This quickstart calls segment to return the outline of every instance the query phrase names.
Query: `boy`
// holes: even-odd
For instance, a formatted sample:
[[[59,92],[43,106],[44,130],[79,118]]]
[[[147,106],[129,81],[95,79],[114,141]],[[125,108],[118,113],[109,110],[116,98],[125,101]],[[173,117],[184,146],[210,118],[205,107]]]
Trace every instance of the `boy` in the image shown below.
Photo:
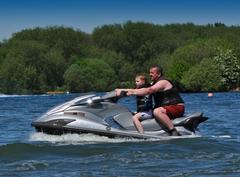
[[[143,96],[136,96],[137,104],[137,113],[132,117],[133,121],[134,124],[139,133],[144,133],[142,123],[141,125],[141,121],[145,120],[146,119],[153,118],[152,109],[152,96],[150,95],[147,95]],[[136,87],[137,89],[147,87],[151,86],[148,84],[146,76],[142,75],[144,74],[140,74],[135,77],[135,81]]]

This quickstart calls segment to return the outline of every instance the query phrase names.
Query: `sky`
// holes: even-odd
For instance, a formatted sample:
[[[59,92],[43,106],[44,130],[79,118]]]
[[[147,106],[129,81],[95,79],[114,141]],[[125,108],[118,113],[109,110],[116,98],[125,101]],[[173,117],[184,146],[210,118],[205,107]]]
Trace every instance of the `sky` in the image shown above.
[[[38,27],[56,26],[64,26],[73,28],[90,34],[94,28],[104,25],[117,23],[122,24],[128,21],[142,21],[162,25],[174,23],[186,23],[190,22],[199,25],[213,24],[217,22],[220,22],[230,26],[232,25],[239,26],[240,24],[240,0],[84,0],[86,1],[80,0],[0,0],[0,41],[11,38],[12,34],[20,31],[26,29]]]

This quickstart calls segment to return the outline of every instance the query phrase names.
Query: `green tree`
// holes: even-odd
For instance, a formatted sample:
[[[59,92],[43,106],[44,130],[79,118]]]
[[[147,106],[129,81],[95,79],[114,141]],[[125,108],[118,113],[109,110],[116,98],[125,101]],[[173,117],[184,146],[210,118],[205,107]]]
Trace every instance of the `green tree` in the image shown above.
[[[170,52],[175,49],[176,45],[171,33],[165,30],[161,26],[148,23],[140,22],[135,23],[128,21],[122,25],[118,24],[110,25],[105,25],[101,27],[96,28],[93,33],[93,41],[98,47],[103,48],[117,52],[118,54],[120,53],[124,56],[125,62],[126,60],[130,63],[135,63],[140,66],[145,61],[156,57],[163,52]]]
[[[32,92],[30,93],[37,92],[41,92],[40,85],[44,85],[39,79],[39,75],[43,69],[44,54],[47,50],[44,45],[41,44],[34,41],[16,41],[13,46],[11,44],[11,49],[6,56],[6,57],[0,68],[1,75],[2,89],[7,93],[11,93]],[[29,86],[30,81],[33,83]],[[35,77],[28,77],[34,75]],[[29,81],[30,78],[34,80]]]
[[[232,89],[239,87],[240,75],[240,59],[236,57],[236,55],[233,51],[229,49],[224,51],[224,50],[219,49],[219,53],[214,58],[221,73],[222,80],[221,80],[222,82],[227,88]]]
[[[135,63],[139,65],[142,65],[142,63],[149,59],[157,57],[158,55],[167,50],[169,50],[169,39],[171,39],[171,36],[160,26],[142,22],[132,23],[134,22],[129,21],[123,25],[123,31],[125,39],[126,40],[122,43],[122,47],[121,51],[125,57],[129,60],[130,63]]]
[[[180,83],[181,79],[185,72],[186,72],[193,66],[200,63],[204,58],[211,58],[215,56],[218,52],[217,48],[224,48],[222,49],[228,48],[232,46],[232,44],[226,41],[221,39],[217,39],[203,40],[202,39],[190,43],[190,44],[184,46],[177,49],[172,55],[169,62],[168,63],[168,70],[167,75],[176,82]]]
[[[116,87],[115,83],[116,77],[114,72],[110,66],[105,62],[103,60],[97,59],[79,59],[76,64],[71,65],[66,71],[64,75],[64,78],[66,86],[69,90],[73,92],[77,92],[96,91],[103,91],[110,90]]]
[[[236,26],[229,26],[219,23],[204,25],[195,25],[192,23],[159,25],[143,22],[133,22],[129,21],[122,24],[115,24],[105,25],[95,28],[92,34],[88,34],[71,28],[60,26],[52,26],[44,28],[37,27],[37,28],[23,30],[14,34],[10,39],[0,42],[0,92],[13,93],[35,93],[64,88],[64,83],[73,91],[109,90],[114,86],[121,86],[132,87],[134,77],[138,73],[148,72],[150,66],[157,64],[161,65],[164,69],[165,74],[180,85],[192,91],[215,90],[230,90],[239,87],[239,79],[240,37],[240,27]],[[205,80],[201,80],[196,71],[201,72]],[[210,78],[215,78],[219,83],[212,84],[215,82]],[[216,65],[219,69],[212,66],[207,66],[207,62],[210,65]],[[207,78],[207,71],[212,77]],[[218,77],[219,71],[221,77],[220,82]],[[93,64],[94,60],[98,64]],[[194,73],[193,77],[190,73]]]
[[[72,64],[66,71],[64,75],[64,80],[65,86],[69,91],[74,92],[82,91],[86,91],[85,88],[85,84],[88,84],[84,78],[82,74],[81,67],[77,64]]]
[[[114,24],[112,25],[104,25],[101,27],[99,27],[95,28],[92,34],[92,38],[95,45],[96,44],[99,48],[103,48],[109,50],[116,51],[117,53],[121,52],[123,44],[123,43],[125,40],[125,38],[122,27],[120,24]]]
[[[181,80],[181,83],[185,86],[185,90],[190,91],[220,91],[224,89],[224,87],[221,81],[222,79],[219,69],[217,65],[216,61],[211,58],[205,58],[198,64],[192,67],[186,72],[184,74]]]
[[[51,27],[41,28],[39,27],[31,29],[26,29],[16,33],[13,36],[9,41],[9,46],[12,42],[19,41],[35,41],[43,44],[49,48],[53,48],[58,49],[63,51],[62,55],[63,55],[65,60],[67,63],[71,63],[70,59],[73,54],[81,56],[83,55],[82,49],[83,51],[86,46],[91,46],[91,40],[89,35],[83,32],[75,30],[74,29],[61,26],[49,26]]]
[[[44,83],[45,82],[47,86],[48,84],[49,89],[54,90],[58,87],[62,87],[64,83],[64,81],[63,77],[64,73],[67,68],[67,64],[64,59],[63,54],[62,56],[63,51],[58,49],[53,48],[46,52],[46,53],[44,56],[44,60],[42,64],[44,66],[41,73],[45,75]]]

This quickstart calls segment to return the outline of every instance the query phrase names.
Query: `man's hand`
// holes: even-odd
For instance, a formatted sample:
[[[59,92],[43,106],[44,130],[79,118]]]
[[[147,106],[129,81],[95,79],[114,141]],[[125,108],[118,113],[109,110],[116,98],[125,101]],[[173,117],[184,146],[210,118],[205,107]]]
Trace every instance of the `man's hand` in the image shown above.
[[[125,94],[128,96],[130,96],[134,95],[134,91],[132,90],[127,90],[129,91]]]
[[[133,91],[132,90],[134,89],[115,89],[116,95],[117,96],[123,96],[121,97],[133,95]]]
[[[122,89],[115,89],[116,96],[120,96],[122,91],[124,90]]]

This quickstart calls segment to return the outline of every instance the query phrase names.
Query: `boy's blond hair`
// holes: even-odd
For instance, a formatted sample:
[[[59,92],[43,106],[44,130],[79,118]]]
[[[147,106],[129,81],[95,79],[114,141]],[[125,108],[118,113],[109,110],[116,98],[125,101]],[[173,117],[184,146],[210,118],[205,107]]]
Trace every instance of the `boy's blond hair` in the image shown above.
[[[135,78],[138,78],[143,81],[147,82],[147,77],[143,74],[137,74]]]

